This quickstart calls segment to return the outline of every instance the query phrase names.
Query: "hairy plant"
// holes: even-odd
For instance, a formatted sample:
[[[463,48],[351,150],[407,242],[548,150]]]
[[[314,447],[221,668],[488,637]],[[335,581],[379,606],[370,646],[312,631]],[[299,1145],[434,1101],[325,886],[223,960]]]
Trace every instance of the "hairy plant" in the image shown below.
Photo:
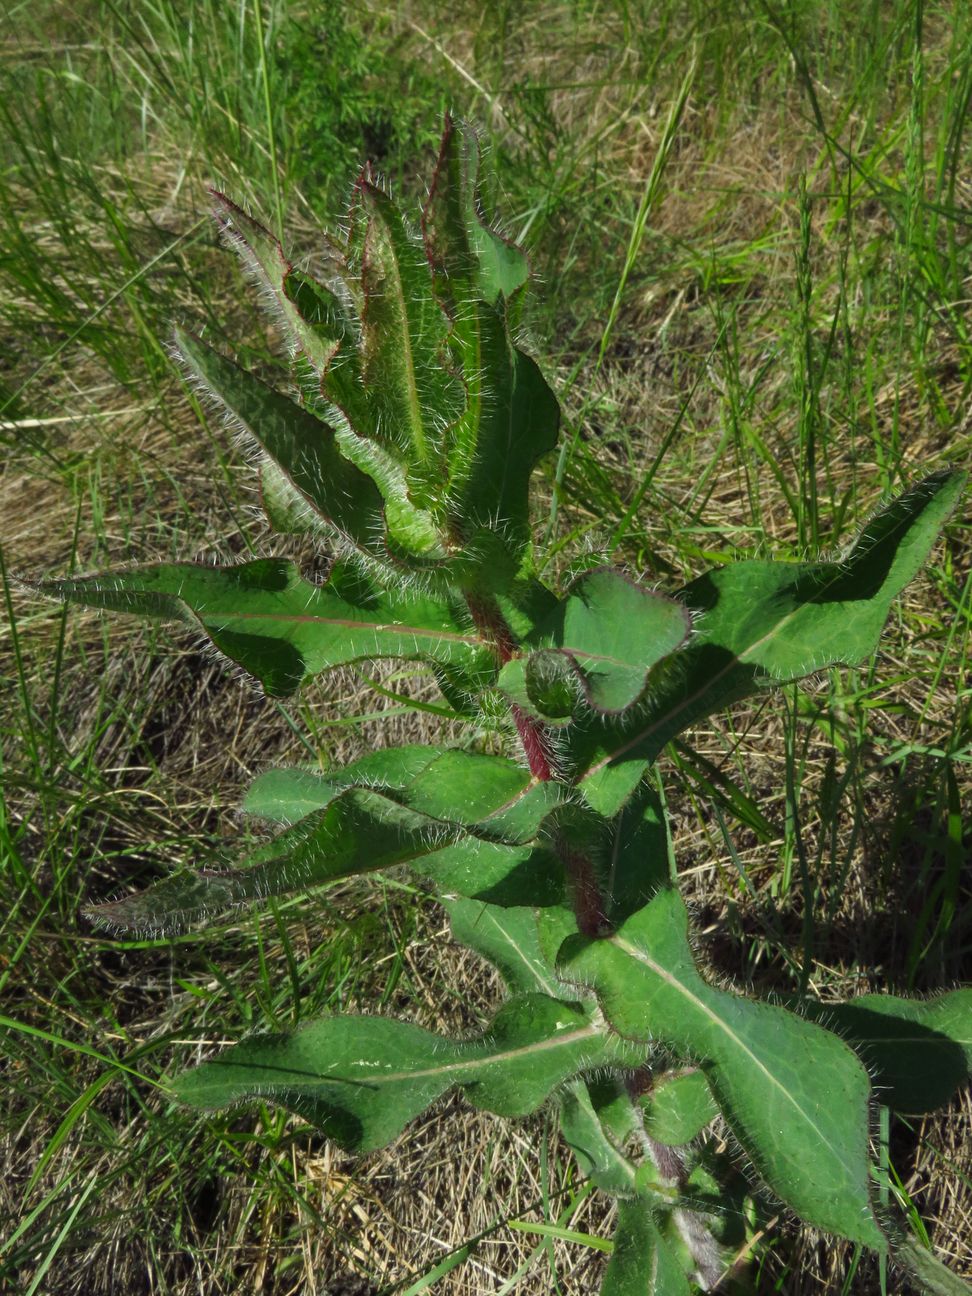
[[[318,538],[332,562],[321,584],[276,556],[220,568],[176,562],[36,584],[45,595],[95,608],[187,621],[272,695],[287,695],[328,667],[393,657],[427,663],[452,709],[470,720],[469,746],[414,745],[377,750],[341,769],[272,769],[255,780],[243,808],[281,830],[236,864],[179,873],[91,912],[117,928],[166,933],[260,900],[403,864],[435,886],[457,939],[497,966],[510,992],[486,1031],[472,1039],[445,1039],[415,1025],[376,1016],[326,1016],[293,1032],[251,1036],[172,1081],[181,1102],[209,1110],[260,1097],[286,1107],[358,1153],[387,1144],[424,1108],[457,1086],[472,1105],[514,1118],[552,1102],[582,1171],[619,1202],[614,1250],[603,1281],[604,1296],[713,1290],[727,1277],[732,1200],[698,1152],[700,1132],[721,1118],[760,1190],[818,1229],[894,1257],[932,1291],[964,1290],[878,1201],[870,1136],[877,1103],[920,1113],[949,1099],[972,1060],[972,990],[955,990],[922,1002],[872,994],[836,1007],[808,1000],[791,1009],[715,983],[696,960],[653,764],[676,735],[727,705],[837,663],[857,663],[874,649],[892,602],[925,561],[964,484],[961,472],[928,475],[875,515],[839,561],[742,561],[710,571],[668,596],[609,566],[586,571],[559,590],[539,578],[530,529],[530,475],[558,442],[559,406],[536,361],[517,343],[517,319],[529,272],[523,253],[488,223],[479,187],[479,146],[472,130],[448,121],[418,235],[367,168],[356,183],[347,233],[325,243],[327,275],[318,280],[292,266],[274,236],[218,192],[214,215],[288,339],[294,391],[279,392],[193,334],[179,329],[175,342],[189,377],[257,454],[263,505],[274,529]],[[476,735],[501,730],[521,751],[508,757],[475,750]]]

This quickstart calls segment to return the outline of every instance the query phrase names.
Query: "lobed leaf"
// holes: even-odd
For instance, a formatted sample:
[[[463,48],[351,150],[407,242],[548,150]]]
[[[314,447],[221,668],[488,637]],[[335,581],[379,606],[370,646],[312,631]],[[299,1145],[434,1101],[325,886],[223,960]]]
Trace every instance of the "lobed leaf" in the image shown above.
[[[205,632],[220,651],[260,681],[269,695],[286,695],[326,668],[365,659],[392,657],[473,664],[489,656],[488,648],[447,603],[426,596],[379,593],[340,564],[334,564],[327,585],[321,586],[302,578],[295,564],[281,559],[261,559],[224,569],[187,563],[162,564],[86,577],[36,582],[37,591],[61,600],[117,612],[179,620]]]
[[[777,1006],[714,988],[702,979],[691,956],[684,903],[674,889],[665,889],[612,935],[594,942],[574,935],[563,944],[560,961],[563,973],[594,989],[611,1024],[628,1040],[655,1041],[701,1066],[727,1122],[769,1187],[809,1223],[879,1250],[886,1245],[870,1199],[868,1076],[850,1049],[837,1036]]]
[[[470,1041],[451,1041],[409,1024],[376,1017],[330,1017],[311,1023],[293,1034],[260,1036],[244,1041],[175,1080],[176,1096],[183,1102],[208,1109],[255,1098],[268,1098],[305,1116],[342,1146],[361,1153],[386,1145],[417,1115],[443,1094],[458,1085],[474,1106],[513,1118],[535,1112],[555,1088],[579,1073],[610,1062],[617,1051],[609,1033],[581,1006],[538,995],[522,995],[504,1004],[485,1035]]]
[[[670,659],[671,665],[638,712],[609,721],[581,721],[570,730],[572,753],[585,794],[599,812],[613,815],[669,740],[701,718],[764,687],[786,683],[834,664],[858,662],[875,648],[892,602],[922,566],[963,490],[966,474],[944,470],[920,481],[873,518],[843,561],[828,563],[737,562],[704,575],[676,595],[694,615],[694,635],[685,650]]]

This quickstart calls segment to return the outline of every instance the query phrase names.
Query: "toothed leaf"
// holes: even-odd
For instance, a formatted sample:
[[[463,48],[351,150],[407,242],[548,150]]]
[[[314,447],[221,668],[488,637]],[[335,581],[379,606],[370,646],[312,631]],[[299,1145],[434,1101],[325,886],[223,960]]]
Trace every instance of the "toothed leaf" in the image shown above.
[[[582,1173],[592,1179],[599,1189],[614,1196],[629,1196],[635,1189],[635,1168],[624,1149],[635,1129],[631,1101],[611,1083],[600,1085],[590,1081],[574,1081],[562,1095],[560,1107],[560,1127],[562,1135],[576,1157]],[[624,1113],[620,1121],[609,1110],[613,1103]]]
[[[517,561],[530,547],[529,485],[533,470],[541,458],[555,448],[558,439],[560,415],[558,402],[536,363],[511,343],[504,320],[489,306],[476,302],[462,321],[455,326],[453,340],[466,381],[467,407],[449,429],[449,509],[453,526],[464,538],[472,539],[478,529],[498,532]]]
[[[284,798],[290,810],[304,804],[306,814],[329,803],[336,789],[354,786],[384,791],[387,796],[428,817],[444,822],[475,826],[480,837],[516,844],[535,840],[546,815],[566,795],[563,786],[537,782],[523,767],[503,757],[449,749],[415,747],[379,751],[345,768],[321,773],[309,769],[268,771],[254,782],[243,808],[276,819],[278,815],[265,813]]]

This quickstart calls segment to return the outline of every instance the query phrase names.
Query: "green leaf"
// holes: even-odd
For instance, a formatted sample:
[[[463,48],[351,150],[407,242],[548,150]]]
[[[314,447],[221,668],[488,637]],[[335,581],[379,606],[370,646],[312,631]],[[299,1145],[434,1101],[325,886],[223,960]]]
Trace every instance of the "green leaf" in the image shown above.
[[[465,411],[447,430],[450,445],[447,506],[453,530],[471,545],[478,530],[499,533],[514,556],[528,551],[530,543],[529,480],[538,461],[558,444],[560,414],[558,402],[534,360],[513,345],[504,319],[485,303],[473,303],[454,329],[452,340],[466,382],[467,400]]]
[[[529,268],[525,255],[516,245],[488,225],[482,215],[484,207],[479,185],[480,147],[475,131],[465,124],[447,117],[437,166],[423,214],[423,233],[428,259],[436,274],[437,291],[448,299],[455,313],[472,297],[493,305],[518,293],[528,281]]]
[[[691,1288],[672,1246],[659,1232],[652,1209],[644,1198],[636,1197],[630,1200],[619,1202],[614,1251],[601,1287],[601,1296],[690,1296]]]
[[[561,1132],[577,1157],[582,1173],[593,1178],[601,1190],[615,1194],[630,1194],[634,1188],[635,1168],[624,1152],[625,1141],[632,1131],[634,1114],[630,1099],[614,1079],[596,1082],[571,1081],[559,1094]],[[542,993],[559,999],[567,993],[542,949],[534,910],[525,908],[501,908],[469,899],[446,900],[454,939],[483,956],[498,968],[512,993]]]
[[[305,531],[320,522],[358,551],[374,554],[385,532],[384,501],[375,481],[344,457],[332,428],[191,334],[177,329],[174,334],[177,347],[192,377],[223,406],[236,425],[268,455],[279,472],[273,479],[278,495],[284,486],[289,487],[291,500],[303,499],[306,511]]]
[[[139,893],[86,909],[86,916],[115,928],[150,932],[175,932],[224,913],[277,896],[306,890],[358,873],[375,871],[418,860],[436,850],[435,832],[442,827],[379,794],[355,789],[336,789],[327,807],[307,816],[269,842],[254,849],[238,867],[177,872]]]
[[[456,856],[465,840],[498,853],[492,880],[486,867],[473,868],[466,886],[473,895],[510,885],[509,874],[525,864],[523,884],[536,892],[542,885],[543,871],[533,858],[534,848],[509,849],[538,835],[548,800],[564,793],[559,785],[534,783],[527,771],[507,759],[457,751],[435,751],[425,763],[414,748],[377,754],[326,777],[309,770],[289,771],[287,779],[262,778],[246,804],[281,819],[295,809],[302,813],[294,825],[252,852],[234,868],[178,872],[137,894],[89,909],[89,916],[115,927],[151,931],[176,930],[265,898],[310,889],[343,877],[409,863],[438,879],[451,868],[455,882]],[[563,895],[560,868],[551,855],[549,866],[558,899]]]
[[[862,996],[843,1004],[814,1003],[805,1005],[808,1013],[839,1033],[862,1057],[870,1071],[877,1099],[891,1108],[911,1114],[926,1114],[946,1104],[972,1071],[972,989],[958,989],[927,1000],[914,1000],[879,994]]]
[[[37,582],[38,591],[56,599],[113,611],[178,620],[205,632],[220,651],[259,680],[270,695],[291,694],[304,681],[331,667],[364,659],[396,657],[444,662],[477,660],[486,650],[480,639],[444,603],[428,597],[379,594],[345,568],[335,563],[328,585],[320,586],[303,578],[294,564],[283,559],[261,559],[222,569],[187,563],[163,564],[87,577]]]
[[[540,650],[509,662],[500,673],[498,686],[511,692],[517,702],[554,719],[569,713],[571,699],[554,695],[552,706],[544,694],[550,691],[550,657],[561,656],[574,671],[588,706],[603,714],[617,714],[634,704],[648,687],[651,669],[686,642],[691,629],[691,616],[685,605],[639,585],[618,571],[606,567],[581,575],[537,637]]]
[[[663,1073],[656,1078],[650,1091],[639,1099],[644,1115],[645,1130],[651,1137],[664,1144],[674,1146],[685,1144],[697,1137],[719,1114],[705,1075],[701,1068],[685,1071]]]
[[[821,1228],[880,1250],[886,1241],[873,1213],[870,1192],[868,1076],[850,1049],[837,1036],[777,1006],[751,1000],[705,983],[690,954],[685,907],[675,889],[666,889],[612,935],[594,942],[574,935],[564,943],[560,971],[595,989],[609,1022],[627,1039],[652,1041],[701,1066],[727,1122],[770,1188],[807,1221]]]
[[[413,1025],[377,1017],[329,1017],[309,1024],[292,1035],[258,1036],[241,1043],[176,1080],[175,1091],[181,1102],[212,1109],[255,1098],[268,1098],[305,1116],[344,1147],[361,1153],[386,1145],[416,1116],[441,1095],[459,1085],[473,1106],[513,1118],[534,1112],[556,1087],[580,1072],[611,1062],[617,1049],[609,1034],[580,1006],[537,995],[523,995],[503,1005],[486,1034],[469,1041],[450,1041]]]
[[[537,461],[556,446],[559,427],[559,405],[535,362],[511,342],[508,307],[527,282],[530,269],[522,252],[485,222],[478,178],[480,154],[477,138],[470,128],[447,119],[437,170],[423,215],[423,234],[436,292],[451,320],[450,349],[465,386],[465,408],[445,431],[447,499],[451,530],[472,550],[481,549],[477,577],[496,591],[505,587],[494,571],[497,556],[478,534],[492,532],[502,537],[517,568],[530,549],[529,480]]]
[[[326,370],[342,344],[353,337],[353,330],[338,296],[303,273],[296,272],[275,236],[222,193],[211,188],[214,217],[223,236],[240,257],[248,272],[257,282],[270,302],[292,345],[300,350],[314,370],[321,374]]]
[[[460,896],[498,906],[515,908],[528,905],[547,906],[563,904],[565,897],[565,882],[562,864],[553,851],[542,845],[514,846],[467,837],[438,850],[421,862],[420,871],[433,882],[443,897]]]
[[[625,1133],[630,1135],[633,1124],[619,1132],[617,1119],[610,1119],[615,1114],[605,1110],[614,1102],[625,1116],[633,1115],[632,1103],[611,1081],[601,1084],[574,1080],[565,1090],[560,1099],[560,1126],[562,1135],[576,1157],[581,1172],[593,1180],[599,1189],[612,1195],[630,1195],[635,1189],[635,1166],[624,1153]]]
[[[671,738],[703,717],[762,688],[791,681],[834,664],[858,662],[875,648],[892,602],[922,566],[962,492],[966,474],[944,470],[919,482],[872,519],[843,561],[828,563],[738,562],[705,574],[676,596],[694,613],[694,633],[685,650],[671,657],[641,709],[612,721],[580,721],[569,731],[572,750],[586,796],[602,814],[612,815]]]
[[[414,502],[435,512],[441,503],[442,482],[437,464],[443,428],[458,414],[462,400],[461,387],[446,363],[449,322],[432,292],[429,271],[421,244],[413,238],[392,200],[364,173],[356,187],[357,218],[364,221],[361,274],[365,297],[362,321],[365,389],[374,409],[374,424],[379,438],[403,456]]]
[[[402,789],[444,752],[444,748],[414,744],[371,752],[355,762],[323,772],[315,766],[271,769],[258,776],[248,790],[242,807],[245,812],[274,822],[290,825],[316,810],[326,807],[340,788]]]
[[[561,997],[563,987],[540,947],[535,914],[531,908],[502,908],[470,899],[460,898],[443,901],[450,918],[453,939],[482,955],[498,968],[510,990],[516,993],[538,992],[554,997]]]
[[[330,804],[338,790],[352,787],[376,789],[410,809],[442,823],[474,828],[479,837],[515,845],[535,840],[546,815],[566,794],[561,784],[537,782],[525,768],[507,758],[460,750],[412,746],[376,752],[346,767],[321,773],[310,769],[268,771],[254,782],[243,808],[260,815],[281,801],[288,801],[287,809],[304,808],[304,815]],[[265,817],[281,818],[272,812]]]

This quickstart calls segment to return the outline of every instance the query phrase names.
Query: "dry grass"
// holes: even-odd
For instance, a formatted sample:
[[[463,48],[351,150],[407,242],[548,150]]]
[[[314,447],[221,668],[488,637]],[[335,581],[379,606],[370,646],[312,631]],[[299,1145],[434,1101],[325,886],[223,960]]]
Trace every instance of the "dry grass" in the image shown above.
[[[873,447],[897,442],[900,462],[915,472],[969,447],[968,359],[948,322],[934,321],[920,360],[897,350],[896,301],[839,270],[849,231],[799,84],[762,64],[759,103],[693,96],[613,337],[600,367],[593,356],[624,252],[624,242],[688,46],[652,88],[646,80],[648,34],[635,49],[618,9],[571,43],[563,5],[549,5],[511,23],[501,57],[517,76],[501,76],[470,8],[449,19],[414,5],[401,24],[407,49],[436,65],[446,49],[458,85],[495,86],[468,109],[492,124],[500,157],[555,142],[550,182],[533,193],[510,181],[516,221],[538,231],[536,257],[564,343],[559,357],[569,426],[584,433],[568,476],[558,564],[606,538],[678,417],[683,423],[618,557],[670,584],[697,572],[713,554],[799,552],[805,540],[768,464],[799,468],[792,339],[780,333],[792,315],[794,250],[800,236],[793,177],[810,171],[814,323],[822,331],[841,299],[857,351],[835,354],[820,425],[828,430],[822,530],[832,544],[847,539],[889,483]],[[249,1292],[360,1296],[417,1278],[471,1238],[509,1218],[549,1220],[578,1192],[574,1170],[546,1115],[513,1127],[445,1100],[382,1153],[357,1161],[267,1111],[190,1127],[167,1112],[147,1084],[98,1086],[105,1071],[92,1058],[10,1055],[11,1107],[4,1129],[1,1211],[11,1226],[24,1216],[23,1189],[71,1102],[86,1094],[90,1105],[32,1188],[29,1205],[58,1190],[62,1220],[92,1180],[75,1246],[59,1251],[37,1290],[54,1294]],[[153,1075],[187,1059],[197,1038],[234,1037],[267,990],[252,957],[258,941],[271,979],[286,978],[287,952],[275,920],[245,919],[206,942],[117,949],[75,917],[74,902],[140,883],[174,862],[190,863],[240,827],[233,808],[251,776],[294,751],[293,731],[279,710],[222,672],[187,637],[72,613],[66,633],[54,724],[65,749],[86,754],[52,789],[27,777],[29,728],[20,714],[4,736],[8,799],[41,895],[57,894],[22,951],[3,1011],[97,1048],[148,1049]],[[812,685],[797,721],[769,702],[688,737],[694,749],[742,784],[780,834],[767,842],[732,824],[732,853],[710,806],[692,793],[691,780],[665,765],[682,872],[712,973],[766,992],[792,990],[805,913],[800,886],[781,891],[787,734],[805,744],[800,775],[801,837],[810,860],[820,857],[812,987],[824,997],[905,984],[921,895],[942,864],[926,840],[941,828],[935,758],[887,764],[896,749],[938,745],[963,707],[961,668],[934,678],[953,587],[970,562],[968,530],[956,530],[934,577],[915,584],[894,617],[876,671],[887,690],[862,698],[865,676]],[[213,487],[213,447],[171,372],[140,388],[81,343],[66,346],[36,382],[0,479],[4,555],[10,569],[31,574],[161,557],[229,554],[262,536],[246,512],[245,468],[229,452]],[[501,992],[495,976],[450,941],[439,910],[397,890],[394,882],[358,881],[286,908],[283,924],[306,990],[322,995],[313,964],[322,947],[341,944],[332,1002],[361,1012],[382,1008],[432,1028],[465,1033],[487,1019]],[[939,1249],[957,1271],[971,1276],[969,1097],[963,1094],[946,1113],[893,1128],[891,1159]],[[204,160],[176,155],[164,136],[139,157],[138,177],[100,174],[143,258],[201,218]],[[298,718],[337,762],[375,746],[430,738],[429,718],[403,714],[354,675],[310,691]],[[220,253],[193,246],[166,305],[170,315],[197,318],[201,275],[226,334],[269,349]],[[840,1292],[847,1250],[794,1230],[768,1256],[759,1291]],[[542,1239],[501,1226],[435,1292],[497,1293]],[[50,653],[61,615],[13,593],[32,706],[43,728],[50,714]],[[31,344],[12,343],[1,373],[15,387],[59,338],[45,307],[27,294],[11,303]],[[72,250],[46,225],[33,232],[54,281],[82,316],[104,290],[94,271],[72,276]],[[887,204],[856,199],[852,246],[887,270],[896,228]],[[915,983],[922,991],[968,978],[968,924],[960,914]],[[604,1260],[591,1249],[555,1242],[550,1247],[562,1293],[593,1292]],[[565,1222],[610,1237],[612,1207],[587,1197]],[[551,89],[535,139],[515,79]],[[515,1291],[526,1296],[553,1290],[549,1256],[541,1255]],[[117,252],[96,209],[85,227],[92,254],[112,263]],[[828,780],[852,758],[857,772],[837,811],[827,803]],[[927,30],[930,79],[946,42],[944,12]],[[123,339],[133,320],[125,298],[99,317]],[[293,244],[310,255],[314,228],[297,202]],[[591,229],[576,231],[577,190],[591,189]],[[397,713],[353,728],[328,721],[387,709]],[[894,120],[907,87],[891,85],[881,113]],[[861,1265],[853,1292],[878,1291],[876,1270]],[[4,673],[13,681],[10,626],[3,626]],[[58,462],[28,453],[37,432]],[[953,200],[972,208],[966,170]],[[901,165],[898,145],[882,155],[891,174]],[[968,765],[953,766],[968,805]],[[73,858],[69,880],[46,860]],[[20,1271],[24,1290],[36,1268],[36,1255]],[[852,112],[842,139],[864,129]],[[63,1188],[75,1160],[84,1176]]]

